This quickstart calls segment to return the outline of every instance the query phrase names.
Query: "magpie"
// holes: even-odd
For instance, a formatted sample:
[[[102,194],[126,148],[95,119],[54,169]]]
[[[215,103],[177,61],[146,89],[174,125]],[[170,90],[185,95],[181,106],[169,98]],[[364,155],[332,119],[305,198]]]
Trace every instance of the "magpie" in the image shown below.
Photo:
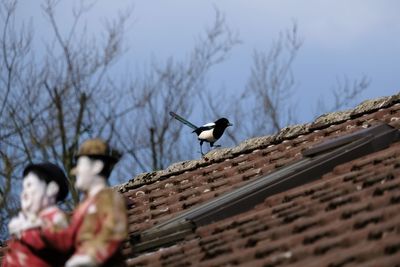
[[[228,119],[224,118],[221,118],[212,123],[208,123],[200,127],[198,127],[175,113],[171,111],[170,115],[174,118],[193,129],[193,133],[196,133],[200,142],[200,151],[203,156],[202,148],[203,142],[208,142],[210,145],[210,147],[213,147],[215,142],[222,136],[225,130],[228,126],[232,126]],[[216,147],[220,147],[219,146],[215,146]]]

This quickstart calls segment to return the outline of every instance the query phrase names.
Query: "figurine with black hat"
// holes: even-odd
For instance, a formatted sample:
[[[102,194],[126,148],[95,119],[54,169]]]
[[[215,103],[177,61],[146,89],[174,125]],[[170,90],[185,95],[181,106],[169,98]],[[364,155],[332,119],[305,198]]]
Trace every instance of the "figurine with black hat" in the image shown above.
[[[23,176],[22,191],[20,196],[21,206],[21,210],[17,217],[13,218],[9,224],[9,231],[12,236],[8,243],[7,250],[2,262],[2,267],[15,266],[44,266],[56,266],[62,264],[67,260],[60,255],[55,257],[52,249],[47,247],[43,244],[37,244],[33,247],[23,241],[32,239],[37,232],[39,227],[49,227],[61,229],[65,229],[68,225],[67,215],[56,206],[57,202],[62,201],[68,196],[68,181],[62,169],[53,163],[45,162],[46,163],[31,164],[26,167],[23,172]]]
[[[66,267],[89,266],[124,266],[121,250],[122,242],[127,238],[127,222],[126,205],[122,196],[108,186],[108,178],[114,166],[120,158],[120,154],[115,150],[111,149],[107,143],[99,138],[86,140],[81,146],[76,156],[76,165],[71,173],[76,176],[75,188],[84,193],[84,197],[80,204],[76,207],[71,218],[69,226],[65,229],[58,230],[50,228],[42,228],[40,234],[36,235],[36,240],[45,243],[50,247],[55,248],[62,254],[69,253],[69,258],[65,265]]]

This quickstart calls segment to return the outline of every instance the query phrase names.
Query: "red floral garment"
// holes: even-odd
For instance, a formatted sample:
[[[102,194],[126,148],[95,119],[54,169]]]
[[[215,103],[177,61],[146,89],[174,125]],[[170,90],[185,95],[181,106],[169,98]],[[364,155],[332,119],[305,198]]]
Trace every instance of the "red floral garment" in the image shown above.
[[[25,238],[29,238],[31,232],[39,232],[39,229],[30,229],[21,233],[21,237],[20,239],[14,236],[7,242],[7,250],[2,260],[2,267],[24,267],[28,266],[37,267],[42,267],[63,266],[63,263],[68,259],[54,253],[54,251],[43,246],[33,247],[23,241]],[[68,224],[67,218],[64,212],[54,205],[42,211],[39,215],[45,226],[51,226],[56,229],[64,229]]]
[[[68,258],[74,255],[88,255],[100,266],[108,265],[113,267],[118,264],[112,261],[117,258],[121,261],[121,258],[115,257],[119,252],[120,246],[127,236],[127,220],[126,205],[121,195],[110,188],[105,188],[93,196],[86,198],[75,210],[69,226],[64,229],[57,229],[53,227],[42,228],[41,232],[36,229],[25,235],[21,238],[28,244],[36,248],[49,247],[56,250],[62,255],[68,255]]]

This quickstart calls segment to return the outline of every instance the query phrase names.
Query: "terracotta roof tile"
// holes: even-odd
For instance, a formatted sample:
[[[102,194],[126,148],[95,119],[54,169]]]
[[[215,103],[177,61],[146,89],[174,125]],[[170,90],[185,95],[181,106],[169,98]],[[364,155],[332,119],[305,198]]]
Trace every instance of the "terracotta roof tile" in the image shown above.
[[[400,141],[385,149],[351,161],[338,165],[318,180],[269,197],[249,211],[196,228],[181,241],[154,251],[133,256],[134,252],[128,240],[124,245],[124,252],[129,266],[325,266],[394,266],[400,262],[400,166]],[[139,175],[130,181],[116,188],[126,197],[128,207],[129,231],[132,236],[177,216],[181,212],[189,210],[266,175],[301,159],[304,150],[333,138],[342,136],[385,122],[400,130],[400,94],[394,96],[366,101],[352,110],[322,115],[311,123],[286,127],[275,135],[248,139],[234,148],[216,149],[207,154],[206,158],[175,163],[165,170]]]
[[[175,245],[128,259],[129,266],[227,266],[235,265],[258,266],[390,266],[398,263],[400,256],[400,180],[400,143],[394,143],[389,148],[337,166],[319,180],[270,197],[250,211],[197,228],[194,233]],[[261,137],[246,141],[237,147],[223,150],[220,155],[215,150],[208,160],[196,160],[177,164],[167,172],[149,174],[151,179],[128,183],[119,188],[130,201],[131,232],[139,232],[175,216],[182,211],[206,202],[224,193],[240,187],[250,181],[266,175],[283,166],[287,166],[302,157],[301,152],[315,144],[369,127],[381,121],[400,129],[400,112],[399,95],[366,102],[354,110],[321,116],[314,123],[285,128],[275,136]],[[127,255],[132,252],[127,244]]]

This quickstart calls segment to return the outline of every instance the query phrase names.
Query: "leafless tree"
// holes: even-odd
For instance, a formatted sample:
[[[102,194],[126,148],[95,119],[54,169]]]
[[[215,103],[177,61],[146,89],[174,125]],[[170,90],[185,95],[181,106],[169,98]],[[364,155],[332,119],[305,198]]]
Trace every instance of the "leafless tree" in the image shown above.
[[[120,105],[122,89],[115,90],[109,75],[112,65],[123,53],[122,40],[125,25],[131,13],[120,14],[114,21],[106,22],[102,40],[88,33],[85,27],[79,27],[82,17],[91,7],[82,5],[74,10],[74,21],[67,34],[61,32],[57,16],[57,7],[58,1],[46,0],[43,5],[43,11],[53,30],[54,39],[47,43],[43,58],[37,59],[32,47],[32,29],[23,25],[18,29],[15,23],[15,14],[18,1],[8,0],[1,3],[2,30],[1,34],[0,73],[1,90],[0,103],[0,146],[1,150],[0,179],[2,197],[0,202],[2,222],[13,213],[16,205],[9,198],[17,194],[16,181],[21,179],[22,169],[26,164],[41,161],[49,161],[56,162],[63,166],[68,175],[72,167],[75,153],[79,142],[88,137],[101,136],[113,143],[117,141],[114,134],[116,123],[134,106]],[[75,177],[69,175],[72,203],[78,203],[78,195],[74,188]]]
[[[248,110],[248,114],[251,118],[246,121],[251,121],[251,125],[244,125],[246,130],[246,134],[250,136],[255,136],[261,133],[265,134],[279,131],[284,126],[293,123],[294,119],[291,98],[294,91],[295,81],[292,69],[293,63],[302,45],[302,41],[298,35],[297,23],[294,23],[291,29],[281,33],[276,41],[274,41],[270,49],[266,52],[255,50],[253,56],[253,65],[251,69],[251,73],[244,92],[242,93],[241,98],[251,103],[253,108]]]
[[[204,80],[213,66],[225,60],[226,56],[239,41],[238,36],[229,29],[222,14],[216,9],[215,21],[197,40],[196,44],[188,56],[181,61],[177,61],[170,57],[165,64],[154,62],[151,69],[139,80],[135,82],[132,91],[136,93],[135,98],[136,105],[140,107],[135,112],[135,117],[140,119],[140,130],[124,139],[129,142],[128,147],[134,147],[129,153],[136,165],[140,166],[143,171],[162,169],[175,161],[193,157],[192,147],[183,144],[182,137],[183,125],[177,122],[169,115],[169,111],[174,111],[185,117],[189,117],[199,98],[206,93]],[[127,130],[132,134],[132,128]]]
[[[366,75],[362,75],[360,79],[351,80],[346,76],[336,78],[336,84],[332,87],[330,91],[332,95],[331,101],[328,101],[332,104],[327,104],[325,100],[321,97],[318,101],[316,107],[315,116],[318,116],[324,113],[336,111],[347,108],[357,100],[359,95],[369,87],[370,83],[370,79]]]
[[[234,122],[235,135],[228,131],[227,135],[233,144],[238,144],[241,140],[256,136],[260,136],[277,132],[285,126],[298,122],[299,118],[295,112],[297,104],[293,96],[298,87],[293,70],[293,64],[303,44],[303,39],[299,36],[297,23],[294,22],[291,28],[279,34],[278,38],[267,51],[255,50],[253,56],[253,63],[247,84],[242,93],[227,97],[226,93],[216,94],[206,94],[202,102],[204,109],[209,112],[208,116],[217,118],[229,114]],[[352,81],[346,77],[337,80],[337,84],[330,90],[333,96],[333,101],[329,101],[331,107],[320,98],[317,113],[331,112],[345,108],[358,99],[359,95],[369,86],[369,79],[362,75],[361,79]]]
[[[227,134],[235,145],[242,139],[276,132],[284,126],[291,123],[295,120],[291,98],[296,83],[293,75],[292,66],[295,59],[302,44],[302,40],[299,38],[297,24],[293,23],[292,29],[280,33],[278,38],[267,52],[255,50],[253,54],[253,63],[248,81],[242,92],[232,96],[213,94],[215,95],[208,94],[202,102],[205,109],[212,113],[208,116],[217,118],[229,114],[234,122],[235,132],[235,136],[228,131]],[[228,103],[236,103],[233,105]]]
[[[124,30],[131,14],[131,10],[121,14],[114,20],[105,23],[102,34],[95,34],[89,31],[83,22],[85,14],[91,10],[92,5],[81,5],[73,10],[73,22],[67,32],[61,29],[58,19],[58,7],[59,1],[45,0],[42,7],[53,34],[53,39],[45,42],[45,49],[42,58],[32,50],[33,29],[14,24],[17,0],[5,0],[0,7],[2,22],[0,64],[1,91],[0,96],[0,183],[2,196],[0,200],[2,228],[17,207],[18,189],[14,181],[20,181],[23,168],[29,163],[44,161],[55,162],[63,166],[69,178],[72,198],[71,205],[76,204],[80,199],[74,188],[75,177],[69,175],[79,143],[87,138],[100,136],[118,148],[125,154],[122,168],[117,172],[122,181],[130,178],[134,173],[162,168],[176,160],[187,158],[192,152],[183,146],[176,146],[175,142],[182,142],[179,138],[183,126],[172,121],[167,111],[172,110],[188,117],[198,97],[202,94],[203,81],[212,67],[222,61],[238,41],[237,37],[228,29],[223,15],[216,10],[215,22],[199,37],[195,46],[186,59],[178,61],[171,57],[164,63],[154,62],[145,75],[129,80],[120,81],[113,77],[113,66],[124,53],[125,49],[123,44]]]
[[[13,214],[18,206],[18,201],[14,193],[16,190],[13,186],[18,177],[15,173],[16,168],[21,161],[18,156],[14,143],[9,139],[19,134],[18,130],[14,128],[14,123],[7,114],[15,112],[17,105],[14,99],[14,94],[13,89],[23,83],[21,75],[28,73],[30,70],[25,59],[30,50],[31,41],[32,41],[31,29],[25,25],[21,25],[21,31],[15,32],[15,25],[14,14],[16,10],[16,2],[12,1],[6,1],[1,3],[0,10],[1,29],[0,42],[0,112],[0,206],[0,223],[5,221],[9,215]],[[1,223],[1,232],[4,233],[4,224]],[[29,122],[25,121],[24,125]]]
[[[72,196],[71,206],[79,201],[78,194],[74,189],[75,177],[69,175],[79,143],[88,138],[100,136],[121,150],[124,156],[116,175],[122,181],[132,177],[135,173],[160,169],[176,161],[190,159],[197,154],[193,149],[193,139],[184,138],[184,133],[191,133],[184,125],[173,120],[168,114],[170,110],[189,118],[194,110],[203,104],[204,117],[220,117],[230,115],[235,125],[235,134],[227,130],[227,134],[234,143],[250,137],[274,132],[296,120],[291,96],[296,84],[292,69],[292,65],[302,44],[296,24],[289,30],[282,33],[267,52],[256,50],[253,56],[253,64],[248,82],[241,94],[229,97],[207,90],[206,80],[213,67],[224,61],[235,46],[240,43],[238,36],[227,25],[224,17],[217,9],[214,23],[199,36],[195,45],[181,61],[171,56],[165,63],[154,60],[144,74],[134,73],[130,79],[120,80],[113,76],[113,67],[126,51],[123,40],[126,26],[132,13],[131,9],[119,14],[115,20],[105,22],[103,31],[99,34],[88,30],[84,22],[84,17],[94,6],[82,4],[73,10],[73,21],[67,31],[63,30],[58,19],[58,0],[44,0],[42,8],[53,33],[53,39],[46,41],[43,57],[33,51],[33,30],[30,24],[15,24],[16,0],[6,0],[0,3],[0,157],[0,210],[2,233],[6,222],[18,206],[18,185],[24,165],[32,162],[51,161],[62,165],[69,177]],[[347,104],[369,84],[365,78],[352,84],[346,79],[334,89],[335,109]]]

